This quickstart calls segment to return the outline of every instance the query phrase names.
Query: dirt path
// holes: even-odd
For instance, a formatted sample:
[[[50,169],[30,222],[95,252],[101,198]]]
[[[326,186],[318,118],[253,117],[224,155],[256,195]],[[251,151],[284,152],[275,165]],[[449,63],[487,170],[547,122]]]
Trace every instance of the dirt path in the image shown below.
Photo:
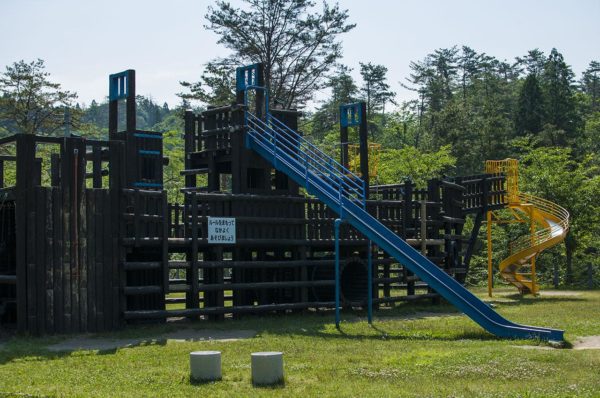
[[[127,338],[121,339],[101,338],[97,338],[82,336],[73,337],[65,340],[59,343],[48,346],[48,350],[57,352],[83,350],[95,350],[102,351],[113,350],[121,348],[155,344],[164,344],[170,342],[187,342],[210,341],[234,341],[242,339],[247,339],[256,336],[257,332],[252,330],[233,330],[229,331],[225,330],[191,329],[185,329],[160,335],[141,338]]]

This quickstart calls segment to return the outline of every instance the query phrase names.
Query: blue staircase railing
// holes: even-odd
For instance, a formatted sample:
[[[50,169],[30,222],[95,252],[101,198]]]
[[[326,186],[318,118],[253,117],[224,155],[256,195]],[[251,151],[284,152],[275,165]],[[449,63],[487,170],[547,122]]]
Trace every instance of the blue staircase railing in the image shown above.
[[[563,330],[515,324],[504,318],[476,296],[376,219],[365,210],[365,185],[362,179],[351,172],[304,138],[267,112],[265,121],[246,111],[246,146],[254,150],[278,169],[306,188],[309,193],[317,196],[344,220],[350,224],[416,275],[447,300],[488,331],[500,337],[519,338],[534,338],[563,341]],[[336,292],[336,316],[339,308]],[[336,266],[336,282],[338,279]]]
[[[271,152],[274,160],[286,162],[290,165],[294,165],[298,172],[303,172],[305,181],[303,185],[307,188],[311,186],[309,179],[321,178],[328,184],[332,193],[336,193],[339,199],[338,205],[342,206],[341,198],[346,197],[362,207],[365,206],[366,191],[364,181],[358,176],[349,170],[270,114],[268,114],[265,122],[249,112],[247,112],[246,119],[249,129],[249,135]]]

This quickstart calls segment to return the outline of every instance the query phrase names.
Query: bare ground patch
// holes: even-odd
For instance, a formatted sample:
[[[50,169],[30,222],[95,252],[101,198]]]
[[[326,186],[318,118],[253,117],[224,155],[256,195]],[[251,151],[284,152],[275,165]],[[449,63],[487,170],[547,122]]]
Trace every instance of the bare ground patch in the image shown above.
[[[589,336],[578,338],[578,339],[573,345],[573,349],[577,350],[592,349],[600,349],[600,335],[595,335],[597,336]]]
[[[184,329],[181,330],[151,337],[139,338],[124,338],[120,339],[102,338],[96,338],[85,336],[79,336],[67,339],[59,343],[48,346],[48,350],[57,352],[83,350],[104,351],[137,346],[157,344],[165,344],[169,342],[187,342],[210,341],[234,341],[242,339],[247,339],[256,336],[257,332],[252,330],[232,330]]]
[[[554,290],[556,291],[541,291],[540,294],[543,297],[574,297],[581,296],[582,292],[572,291],[558,291]]]

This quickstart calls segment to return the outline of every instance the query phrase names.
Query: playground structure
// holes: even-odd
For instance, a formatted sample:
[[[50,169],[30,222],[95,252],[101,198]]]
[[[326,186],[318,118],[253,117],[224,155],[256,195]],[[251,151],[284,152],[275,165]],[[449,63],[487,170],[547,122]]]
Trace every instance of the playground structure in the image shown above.
[[[536,274],[536,258],[544,250],[559,244],[565,239],[569,228],[569,214],[567,210],[547,200],[528,194],[519,191],[518,175],[518,161],[514,159],[503,160],[486,162],[486,173],[506,176],[506,185],[507,189],[505,202],[512,216],[512,220],[503,220],[493,210],[487,211],[488,294],[492,296],[493,279],[492,252],[492,232],[491,228],[493,223],[529,223],[529,233],[509,243],[509,256],[500,262],[499,269],[501,277],[518,288],[521,294],[530,293],[536,295],[539,291]]]
[[[92,140],[77,136],[47,137],[20,134],[0,139],[0,144],[17,155],[0,157],[2,205],[0,209],[0,320],[2,325],[15,324],[19,331],[36,334],[111,331],[136,322],[162,321],[174,317],[213,319],[250,313],[335,308],[338,322],[341,307],[367,307],[371,319],[371,308],[402,301],[445,298],[489,331],[500,336],[562,340],[562,331],[517,325],[506,321],[462,286],[475,245],[475,240],[486,213],[507,207],[506,175],[498,173],[430,181],[426,189],[418,189],[410,182],[384,186],[370,185],[365,103],[342,106],[340,128],[341,158],[339,163],[303,138],[299,132],[297,110],[270,110],[268,96],[264,89],[261,64],[237,69],[236,104],[210,108],[198,114],[185,112],[185,158],[183,203],[169,203],[163,184],[163,158],[162,133],[137,130],[135,122],[135,72],[131,70],[110,76],[109,140]],[[359,175],[349,170],[348,128],[358,128]],[[467,214],[475,214],[475,226],[465,240],[464,221]],[[13,167],[15,179],[4,185],[5,162]],[[125,109],[125,124],[120,126],[119,113]],[[52,146],[49,164],[42,154]]]

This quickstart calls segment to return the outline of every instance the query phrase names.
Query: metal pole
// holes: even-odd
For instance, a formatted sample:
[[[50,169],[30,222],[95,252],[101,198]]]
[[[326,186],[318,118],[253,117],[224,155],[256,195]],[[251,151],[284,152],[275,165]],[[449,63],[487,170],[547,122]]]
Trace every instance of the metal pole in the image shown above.
[[[489,297],[492,297],[493,272],[492,265],[492,212],[488,210],[487,215],[487,245],[488,267],[488,293]]]
[[[372,263],[372,243],[369,239],[368,246],[368,290],[367,307],[368,323],[372,325],[372,304],[373,286]]]
[[[340,227],[342,220],[338,218],[334,221],[335,244],[335,320],[336,328],[340,329],[339,328],[340,320],[340,265],[339,242],[339,235]]]

